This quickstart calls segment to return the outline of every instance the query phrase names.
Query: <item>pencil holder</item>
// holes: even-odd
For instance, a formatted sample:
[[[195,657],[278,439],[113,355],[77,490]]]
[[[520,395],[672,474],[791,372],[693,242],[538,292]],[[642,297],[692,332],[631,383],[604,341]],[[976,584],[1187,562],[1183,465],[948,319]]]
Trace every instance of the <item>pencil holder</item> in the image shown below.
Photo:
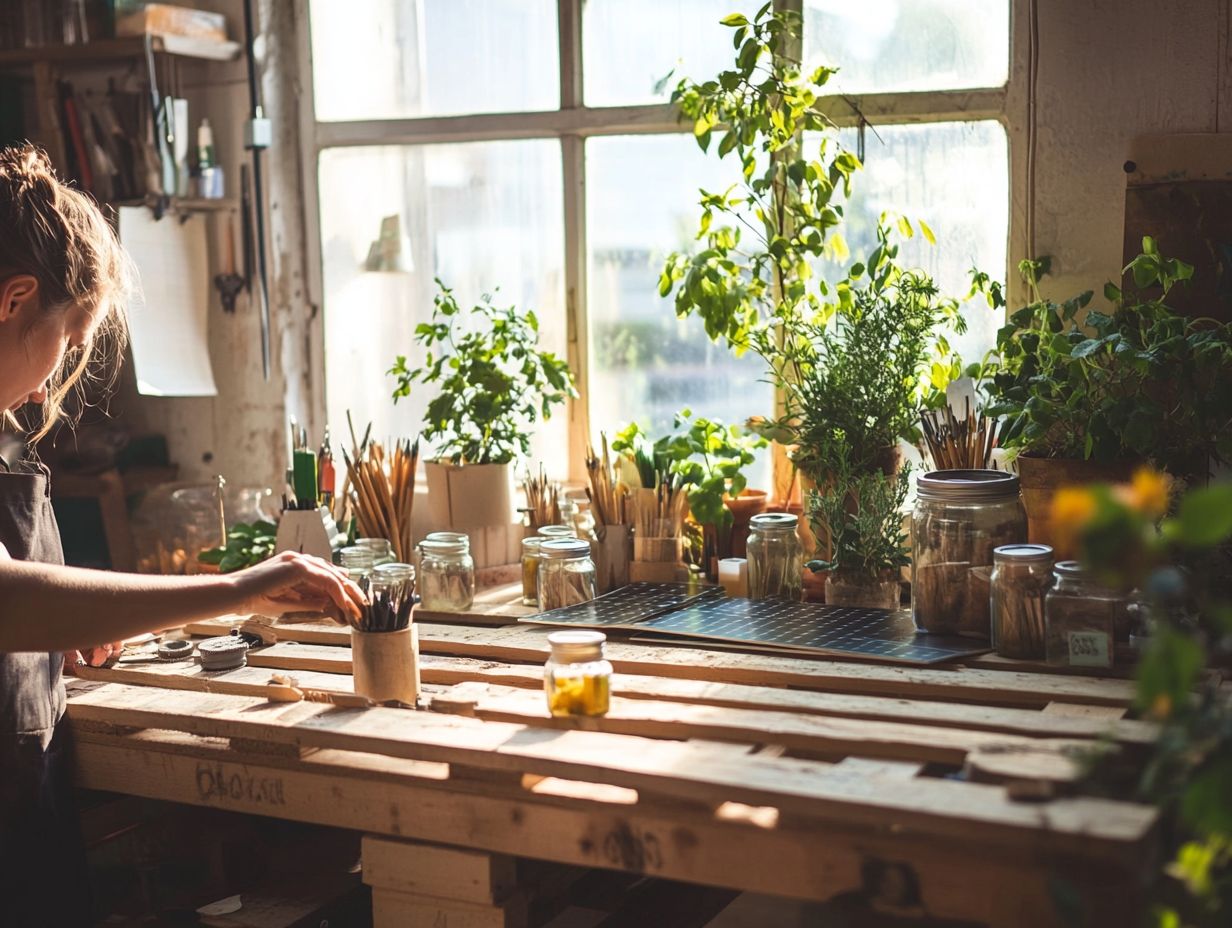
[[[605,593],[623,586],[629,582],[629,575],[631,546],[631,526],[622,524],[600,526],[595,531],[596,537],[591,543],[592,555],[596,565],[598,589],[600,593]]]
[[[419,651],[417,625],[412,623],[407,628],[393,632],[365,632],[352,628],[351,635],[353,674],[355,692],[377,702],[396,701],[415,706],[420,692]]]
[[[280,517],[275,543],[275,553],[290,551],[312,555],[327,561],[332,560],[332,551],[325,521],[328,514],[320,509],[285,510]]]

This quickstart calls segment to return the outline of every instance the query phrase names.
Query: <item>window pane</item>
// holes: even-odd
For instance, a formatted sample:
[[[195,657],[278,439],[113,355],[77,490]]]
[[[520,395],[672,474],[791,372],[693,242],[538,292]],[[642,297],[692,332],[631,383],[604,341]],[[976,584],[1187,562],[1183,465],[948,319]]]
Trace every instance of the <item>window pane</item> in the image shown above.
[[[1000,280],[1006,275],[1008,220],[1008,155],[1006,131],[995,120],[881,127],[866,130],[864,168],[853,176],[853,200],[848,204],[843,232],[852,253],[851,261],[864,260],[876,245],[876,224],[882,212],[902,213],[912,220],[923,219],[936,235],[936,246],[930,245],[919,232],[900,244],[899,263],[906,267],[920,267],[932,275],[944,294],[962,298],[969,291],[969,270],[975,265]],[[967,308],[968,332],[949,341],[967,362],[977,360],[995,344],[995,335],[1003,320],[980,299]],[[855,130],[843,131],[842,143],[854,152],[858,141]]]
[[[320,120],[350,120],[555,109],[559,104],[559,65],[556,0],[364,0],[361,11],[348,0],[315,0],[309,5],[316,114]]]
[[[740,423],[752,415],[773,415],[773,388],[762,381],[763,363],[751,354],[737,360],[727,347],[709,342],[700,319],[677,320],[671,299],[658,296],[658,277],[668,252],[691,248],[700,210],[698,189],[723,190],[738,179],[739,166],[733,158],[722,161],[702,153],[691,135],[595,138],[587,141],[587,236],[589,252],[590,420],[597,440],[599,430],[612,431],[631,420],[639,421],[657,436],[670,427],[674,413],[687,406],[696,414]],[[764,455],[749,484],[763,489],[770,486],[768,463]]]
[[[1003,86],[1008,76],[1009,36],[1009,0],[865,0],[855,4],[842,0],[804,0],[804,36],[805,62],[812,67],[821,64],[841,68],[829,85],[844,93],[867,93]]]
[[[541,345],[564,356],[566,345],[564,304],[562,175],[559,143],[539,140],[333,149],[322,152],[320,163],[321,232],[325,295],[325,360],[328,415],[336,436],[342,436],[348,408],[358,424],[372,420],[374,437],[417,435],[432,392],[420,388],[394,405],[391,400],[393,381],[386,373],[399,353],[416,367],[425,357],[412,338],[415,325],[430,318],[436,288],[433,278],[440,277],[466,308],[494,289],[496,303],[534,309],[541,320]],[[547,462],[556,476],[565,475],[567,412],[563,408],[537,430],[532,455]],[[382,231],[382,219],[397,214],[401,241],[384,261],[389,270],[365,270],[366,257]]]
[[[679,75],[703,82],[733,62],[732,29],[719,25],[720,20],[731,12],[742,12],[751,17],[762,3],[751,0],[584,0],[584,95],[587,106],[610,106],[666,102]],[[654,93],[654,84],[675,68],[674,76],[660,95]]]

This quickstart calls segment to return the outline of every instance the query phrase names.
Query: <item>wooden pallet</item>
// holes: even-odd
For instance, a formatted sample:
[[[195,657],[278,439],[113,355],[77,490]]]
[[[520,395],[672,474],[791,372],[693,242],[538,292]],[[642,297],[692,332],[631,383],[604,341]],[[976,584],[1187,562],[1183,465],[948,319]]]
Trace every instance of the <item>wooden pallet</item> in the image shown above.
[[[545,629],[423,624],[424,712],[287,701],[289,686],[270,686],[271,673],[290,674],[302,690],[351,692],[349,633],[327,625],[278,626],[279,642],[250,652],[248,668],[208,674],[191,664],[134,664],[84,669],[70,685],[69,715],[78,736],[81,780],[88,787],[350,828],[372,835],[367,881],[374,888],[375,924],[525,925],[530,896],[489,889],[503,878],[492,854],[603,868],[804,900],[856,899],[872,911],[1001,925],[1058,924],[1055,896],[1066,893],[1100,925],[1130,920],[1139,875],[1152,861],[1156,815],[1149,807],[1072,795],[1076,752],[1102,745],[1132,763],[1155,736],[1151,724],[1125,718],[1133,688],[1123,679],[977,667],[914,668],[614,642],[608,650],[617,668],[611,712],[603,719],[561,720],[548,717],[541,687]],[[488,882],[479,899],[454,885],[476,867]],[[231,617],[190,626],[198,634],[214,634],[243,619]],[[429,879],[429,864],[405,864],[407,855],[435,861],[448,875]]]

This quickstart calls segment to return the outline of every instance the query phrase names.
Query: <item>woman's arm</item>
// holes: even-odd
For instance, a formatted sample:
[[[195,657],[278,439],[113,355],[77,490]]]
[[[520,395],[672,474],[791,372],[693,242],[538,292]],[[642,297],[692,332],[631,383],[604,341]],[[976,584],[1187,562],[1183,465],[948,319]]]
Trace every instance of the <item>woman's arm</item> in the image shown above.
[[[288,611],[311,610],[358,616],[364,594],[336,568],[320,559],[286,552],[252,568],[228,575],[185,577],[127,574],[0,559],[0,652],[33,651],[66,651],[132,636],[222,614],[249,611],[277,616]]]

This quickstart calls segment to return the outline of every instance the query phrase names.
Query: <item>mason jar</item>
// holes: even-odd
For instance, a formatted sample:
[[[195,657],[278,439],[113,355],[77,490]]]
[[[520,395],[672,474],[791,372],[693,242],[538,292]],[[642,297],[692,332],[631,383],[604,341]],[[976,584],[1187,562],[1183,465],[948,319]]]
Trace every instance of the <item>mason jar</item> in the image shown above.
[[[605,634],[595,631],[569,630],[553,632],[547,637],[551,652],[545,666],[545,692],[549,710],[553,716],[596,716],[606,714],[610,705],[610,685],[613,667],[604,657]]]
[[[341,548],[339,555],[339,565],[348,572],[348,576],[356,582],[371,575],[375,565],[372,552],[369,548],[354,545]]]
[[[470,552],[468,535],[458,533],[433,533],[441,537],[428,536],[419,545],[420,561],[418,575],[418,586],[422,610],[441,612],[464,612],[473,606],[475,587],[475,567]]]
[[[747,545],[748,597],[754,600],[772,598],[799,602],[803,595],[803,550],[797,533],[798,516],[787,513],[763,513],[752,517]]]
[[[544,540],[539,547],[538,573],[537,577],[538,605],[541,611],[545,611],[590,601],[597,597],[597,577],[589,542],[574,538]]]
[[[542,538],[548,540],[575,538],[578,536],[576,530],[572,525],[560,524],[551,524],[538,527],[536,530],[537,535]]]
[[[528,606],[538,606],[538,572],[540,547],[546,539],[538,535],[522,538],[521,545],[522,604]]]
[[[387,538],[374,537],[370,538],[356,538],[356,546],[367,549],[372,553],[374,565],[378,566],[396,561],[391,542]]]
[[[1049,545],[1018,544],[994,548],[994,563],[990,583],[991,644],[999,655],[1017,659],[1040,660],[1045,659],[1045,595],[1051,583],[1053,550]]]
[[[926,473],[917,478],[917,500],[912,517],[912,615],[917,626],[924,632],[962,635],[987,639],[990,635],[990,583],[994,549],[1027,541],[1027,519],[1020,496],[1018,476],[997,470],[943,470]]]
[[[1119,626],[1125,626],[1125,641],[1128,637],[1130,595],[1099,583],[1098,578],[1077,561],[1062,561],[1053,566],[1054,582],[1045,599],[1046,657],[1048,664],[1063,666],[1112,667],[1114,660],[1114,651]]]

